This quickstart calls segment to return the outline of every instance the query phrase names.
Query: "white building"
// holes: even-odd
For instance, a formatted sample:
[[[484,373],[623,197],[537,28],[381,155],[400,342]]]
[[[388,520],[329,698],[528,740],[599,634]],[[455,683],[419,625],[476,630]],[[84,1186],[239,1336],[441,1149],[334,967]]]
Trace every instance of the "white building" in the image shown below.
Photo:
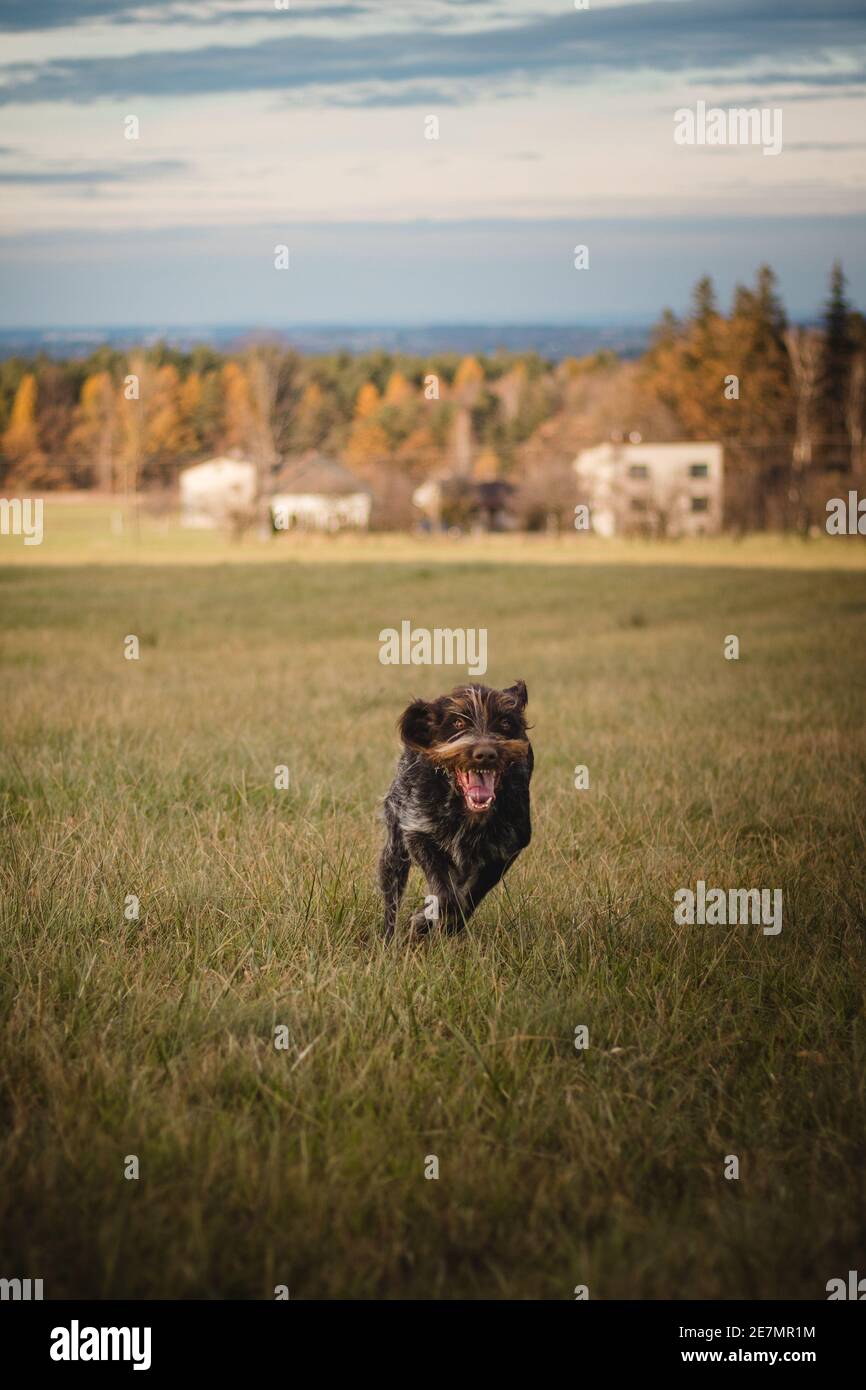
[[[286,466],[276,480],[270,504],[275,530],[311,530],[332,532],[344,529],[367,529],[369,525],[372,499],[369,489],[338,462],[317,455]]]
[[[254,502],[256,486],[256,470],[254,464],[229,457],[219,457],[185,469],[180,472],[181,524],[186,527],[201,529],[212,529],[230,522],[234,516],[250,510]]]
[[[588,504],[591,530],[604,537],[635,533],[675,537],[716,534],[721,530],[723,515],[723,446],[710,442],[646,443],[606,443],[580,452],[573,464],[578,483],[578,500]]]

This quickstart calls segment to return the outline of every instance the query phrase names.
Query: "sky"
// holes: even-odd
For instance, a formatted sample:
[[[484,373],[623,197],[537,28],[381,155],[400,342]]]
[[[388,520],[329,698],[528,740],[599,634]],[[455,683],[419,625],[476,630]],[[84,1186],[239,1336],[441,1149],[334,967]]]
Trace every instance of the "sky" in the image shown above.
[[[806,319],[820,310],[830,263],[841,257],[855,301],[866,302],[866,4],[857,0],[310,0],[0,0],[0,327],[226,324],[609,323],[653,320],[665,305],[682,310],[697,277],[712,274],[723,301],[766,260],[778,271],[789,313]],[[782,150],[768,156],[760,144],[680,144],[674,139],[678,111],[699,105],[780,112]],[[288,269],[275,268],[275,247],[288,247]],[[574,268],[577,245],[588,247],[586,268]]]

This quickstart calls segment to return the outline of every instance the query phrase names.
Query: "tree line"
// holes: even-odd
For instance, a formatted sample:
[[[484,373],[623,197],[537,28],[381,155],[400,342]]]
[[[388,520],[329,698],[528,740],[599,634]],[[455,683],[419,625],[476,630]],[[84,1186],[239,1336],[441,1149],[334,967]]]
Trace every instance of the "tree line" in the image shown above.
[[[709,277],[697,283],[687,316],[664,313],[641,360],[622,363],[610,351],[552,364],[534,353],[422,358],[382,351],[305,357],[273,341],[251,342],[225,354],[204,346],[183,353],[163,344],[125,354],[105,346],[81,360],[10,358],[0,364],[0,484],[6,492],[54,488],[91,488],[121,494],[172,490],[184,465],[221,453],[253,459],[265,480],[285,461],[317,451],[338,459],[374,488],[382,524],[404,525],[411,514],[410,492],[423,478],[450,472],[482,482],[500,478],[513,483],[523,525],[540,524],[546,514],[566,518],[573,495],[571,463],[577,448],[637,432],[647,439],[712,439],[725,444],[727,523],[733,527],[806,529],[816,521],[828,477],[863,478],[866,404],[866,319],[850,305],[842,266],[835,264],[821,318],[808,327],[788,322],[772,269],[762,266],[752,287],[738,286],[727,314],[720,309]]]

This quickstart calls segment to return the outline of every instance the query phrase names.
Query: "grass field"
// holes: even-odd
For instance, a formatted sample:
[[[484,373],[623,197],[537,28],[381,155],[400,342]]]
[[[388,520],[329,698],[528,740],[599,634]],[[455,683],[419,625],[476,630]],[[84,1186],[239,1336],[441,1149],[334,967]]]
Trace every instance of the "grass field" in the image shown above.
[[[44,1278],[46,1297],[269,1297],[284,1283],[294,1298],[572,1298],[579,1283],[595,1298],[824,1298],[826,1281],[866,1261],[866,1020],[864,1016],[866,547],[766,540],[574,551],[572,542],[416,543],[407,538],[270,547],[146,530],[141,543],[109,535],[99,510],[49,508],[41,548],[5,537],[0,550],[3,659],[0,1275]],[[382,946],[375,884],[377,809],[398,753],[393,722],[411,694],[436,694],[464,673],[380,666],[377,633],[407,617],[417,625],[488,628],[491,684],[528,681],[536,760],[533,844],[461,938]],[[702,878],[710,885],[783,889],[784,930],[674,925],[673,892]],[[740,661],[723,659],[725,635],[739,635]],[[140,661],[123,659],[125,635],[140,637]],[[590,790],[574,790],[574,765],[589,766]],[[274,790],[275,765],[290,767],[290,789]],[[725,1155],[740,1157],[740,1179],[724,1178]],[[422,885],[413,875],[405,908],[419,905]],[[427,1155],[439,1158],[439,1181],[424,1179]],[[123,915],[129,894],[141,898],[138,921]],[[139,1180],[123,1177],[128,1155],[140,1159]],[[573,1046],[578,1024],[589,1026],[589,1049]],[[274,1048],[276,1026],[288,1026],[289,1049]]]

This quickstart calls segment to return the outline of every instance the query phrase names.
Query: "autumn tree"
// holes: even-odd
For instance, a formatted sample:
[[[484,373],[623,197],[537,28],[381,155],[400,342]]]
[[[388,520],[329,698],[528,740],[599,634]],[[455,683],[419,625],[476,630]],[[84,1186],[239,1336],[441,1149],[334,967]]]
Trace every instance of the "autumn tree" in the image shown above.
[[[115,486],[115,449],[119,425],[115,386],[109,371],[103,370],[88,375],[84,382],[70,437],[70,450],[85,477],[104,492],[112,492]]]
[[[850,468],[855,480],[859,480],[863,471],[864,455],[864,427],[866,418],[866,350],[860,349],[852,359],[850,368],[848,389],[845,405],[845,420],[850,450]]]
[[[687,438],[720,440],[726,449],[726,505],[729,518],[751,526],[767,524],[767,502],[772,496],[781,501],[789,468],[790,444],[794,427],[790,356],[786,348],[786,321],[772,270],[761,266],[753,288],[738,286],[729,317],[720,314],[711,280],[705,276],[694,288],[690,315],[681,322],[668,313],[657,327],[640,373],[642,381],[674,415]]]
[[[818,418],[817,411],[820,391],[823,345],[820,333],[807,328],[791,328],[786,331],[785,342],[791,365],[795,407],[795,429],[791,458],[788,495],[795,527],[805,535],[809,525],[808,480],[813,468],[814,448]]]
[[[320,447],[333,421],[333,414],[320,384],[313,379],[307,383],[303,390],[294,419],[291,437],[294,448],[302,452]]]
[[[224,365],[221,374],[221,383],[223,395],[223,411],[221,448],[246,453],[250,450],[253,434],[253,411],[248,378],[243,366],[232,359]]]
[[[373,382],[367,381],[361,387],[356,398],[354,418],[345,451],[346,462],[362,477],[369,480],[376,477],[389,453],[389,439],[377,416],[382,404],[378,389]]]
[[[153,388],[154,370],[144,354],[138,352],[131,355],[117,393],[119,431],[117,456],[118,478],[129,508],[133,506],[143,479],[147,457],[147,419]]]
[[[37,384],[34,372],[28,372],[22,378],[15,395],[9,424],[3,435],[3,453],[8,462],[11,478],[17,486],[39,485],[46,480],[47,459],[40,445],[37,417]]]
[[[773,498],[785,511],[784,486],[789,469],[794,421],[790,355],[786,346],[787,323],[772,270],[765,265],[759,270],[754,289],[738,286],[726,330],[726,382],[736,381],[737,391],[731,399],[726,391],[724,431],[721,437],[728,450],[729,512],[732,516],[739,501],[739,521],[763,528],[769,522],[768,502]]]
[[[198,453],[203,448],[206,434],[203,407],[203,390],[202,377],[198,371],[191,370],[181,385],[179,395],[180,431],[180,452],[185,458]]]
[[[151,388],[145,403],[144,461],[148,477],[165,485],[176,480],[179,462],[188,442],[181,410],[181,395],[179,373],[174,364],[167,364],[157,369],[153,375]]]
[[[381,424],[374,417],[354,421],[345,452],[346,462],[364,479],[373,479],[386,461],[389,453],[389,443],[388,438]]]
[[[384,405],[400,407],[405,405],[413,399],[415,394],[411,385],[399,370],[395,370],[389,378],[384,397]]]
[[[225,403],[221,368],[206,372],[202,379],[201,414],[202,448],[204,452],[217,453],[222,446],[223,421]]]
[[[355,405],[354,415],[356,421],[371,418],[378,410],[382,401],[374,382],[369,381],[363,384],[358,393]]]
[[[453,385],[454,394],[462,404],[471,408],[475,403],[484,383],[484,372],[482,366],[474,356],[468,355],[461,361],[454,378]]]
[[[437,440],[429,424],[425,422],[420,424],[408,433],[395,450],[394,459],[402,474],[413,480],[419,481],[425,477],[441,458],[441,445]]]

